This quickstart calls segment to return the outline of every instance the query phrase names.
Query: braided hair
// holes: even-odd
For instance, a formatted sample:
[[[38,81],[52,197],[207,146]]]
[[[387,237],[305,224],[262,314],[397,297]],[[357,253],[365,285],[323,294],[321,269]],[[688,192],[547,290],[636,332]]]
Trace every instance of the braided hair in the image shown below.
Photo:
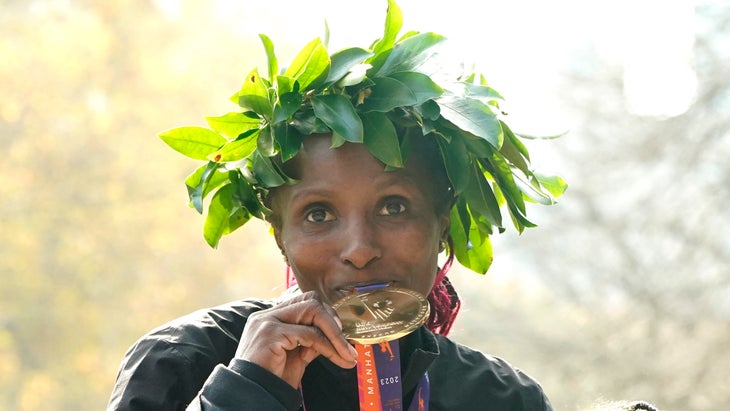
[[[461,302],[452,284],[446,275],[452,266],[454,255],[450,250],[453,250],[450,237],[449,240],[449,252],[448,257],[443,266],[439,271],[434,282],[434,286],[428,296],[428,299],[431,306],[431,310],[429,318],[426,324],[431,331],[437,334],[447,336],[458,314],[461,304]]]

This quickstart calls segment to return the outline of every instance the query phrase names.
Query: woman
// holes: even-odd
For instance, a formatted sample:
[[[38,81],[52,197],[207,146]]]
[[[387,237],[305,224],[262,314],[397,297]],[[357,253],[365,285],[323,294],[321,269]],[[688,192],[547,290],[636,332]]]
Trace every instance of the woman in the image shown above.
[[[262,81],[254,71],[237,95],[239,104],[257,125],[248,129],[226,130],[213,128],[217,134],[234,136],[201,157],[210,161],[188,180],[193,204],[200,208],[200,198],[215,190],[206,221],[206,237],[212,244],[253,216],[264,216],[272,224],[275,240],[295,278],[297,289],[279,301],[244,300],[197,312],[156,329],[135,344],[124,359],[108,409],[180,409],[335,410],[405,409],[422,410],[552,410],[539,384],[505,362],[460,345],[445,337],[460,305],[446,275],[451,259],[439,270],[438,254],[448,248],[463,264],[478,270],[492,251],[484,241],[491,231],[488,198],[473,195],[493,164],[503,146],[491,148],[489,139],[458,127],[458,120],[448,120],[451,95],[444,99],[443,90],[413,74],[419,58],[427,59],[422,42],[435,37],[421,37],[419,46],[400,46],[392,32],[400,30],[398,7],[390,1],[385,36],[391,44],[376,43],[370,53],[351,49],[345,71],[337,54],[331,56],[324,75],[311,65],[319,45],[311,43],[281,77],[271,68],[269,81]],[[427,296],[432,308],[427,324],[389,338],[363,343],[343,331],[343,312],[334,309],[344,298],[367,295],[373,289]],[[196,159],[190,148],[176,146],[175,133],[188,141],[215,138],[207,131],[191,139],[189,128],[162,135],[168,144]],[[390,101],[392,79],[407,86],[415,97]],[[353,81],[354,63],[371,66]],[[382,307],[380,319],[399,312],[399,307]],[[501,181],[507,202],[515,202],[507,182]],[[459,172],[479,173],[464,181]],[[264,40],[273,67],[273,48]],[[506,176],[493,169],[497,181]],[[241,151],[252,140],[255,148]],[[440,112],[427,114],[434,104]],[[462,161],[449,160],[459,154]],[[265,92],[255,90],[263,84]]]

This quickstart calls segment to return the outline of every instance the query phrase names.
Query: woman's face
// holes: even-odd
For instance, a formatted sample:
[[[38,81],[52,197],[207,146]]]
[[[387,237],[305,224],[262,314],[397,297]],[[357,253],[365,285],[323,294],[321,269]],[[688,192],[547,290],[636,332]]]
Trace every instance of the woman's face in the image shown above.
[[[304,291],[317,290],[327,303],[333,303],[352,291],[353,287],[380,282],[388,282],[395,286],[411,289],[426,295],[430,292],[436,275],[440,240],[446,238],[449,222],[448,214],[437,215],[433,182],[417,154],[413,154],[404,168],[394,171],[384,171],[384,165],[372,156],[362,144],[347,143],[336,149],[330,148],[330,136],[310,136],[305,139],[304,147],[290,165],[289,173],[299,180],[297,184],[278,188],[273,192],[272,207],[276,217],[275,232],[276,239],[295,275],[299,286]]]

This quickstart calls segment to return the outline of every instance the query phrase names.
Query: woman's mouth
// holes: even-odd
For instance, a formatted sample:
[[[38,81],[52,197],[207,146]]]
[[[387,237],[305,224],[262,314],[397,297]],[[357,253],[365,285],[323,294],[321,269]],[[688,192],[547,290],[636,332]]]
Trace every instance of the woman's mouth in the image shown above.
[[[381,280],[377,281],[367,282],[353,284],[349,284],[341,287],[335,288],[338,292],[344,295],[348,295],[352,294],[356,292],[363,292],[370,291],[375,289],[388,287],[394,285],[396,281],[390,280]]]

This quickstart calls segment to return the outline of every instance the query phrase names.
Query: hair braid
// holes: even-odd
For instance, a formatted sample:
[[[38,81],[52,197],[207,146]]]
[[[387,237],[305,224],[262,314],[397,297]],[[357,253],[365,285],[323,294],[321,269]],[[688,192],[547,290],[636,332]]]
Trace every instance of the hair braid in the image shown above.
[[[454,259],[452,239],[448,237],[448,257],[442,268],[439,271],[434,282],[434,286],[428,296],[429,303],[431,304],[431,311],[426,326],[433,332],[440,335],[447,336],[458,314],[461,304],[461,302],[452,284],[446,275],[450,269]]]

